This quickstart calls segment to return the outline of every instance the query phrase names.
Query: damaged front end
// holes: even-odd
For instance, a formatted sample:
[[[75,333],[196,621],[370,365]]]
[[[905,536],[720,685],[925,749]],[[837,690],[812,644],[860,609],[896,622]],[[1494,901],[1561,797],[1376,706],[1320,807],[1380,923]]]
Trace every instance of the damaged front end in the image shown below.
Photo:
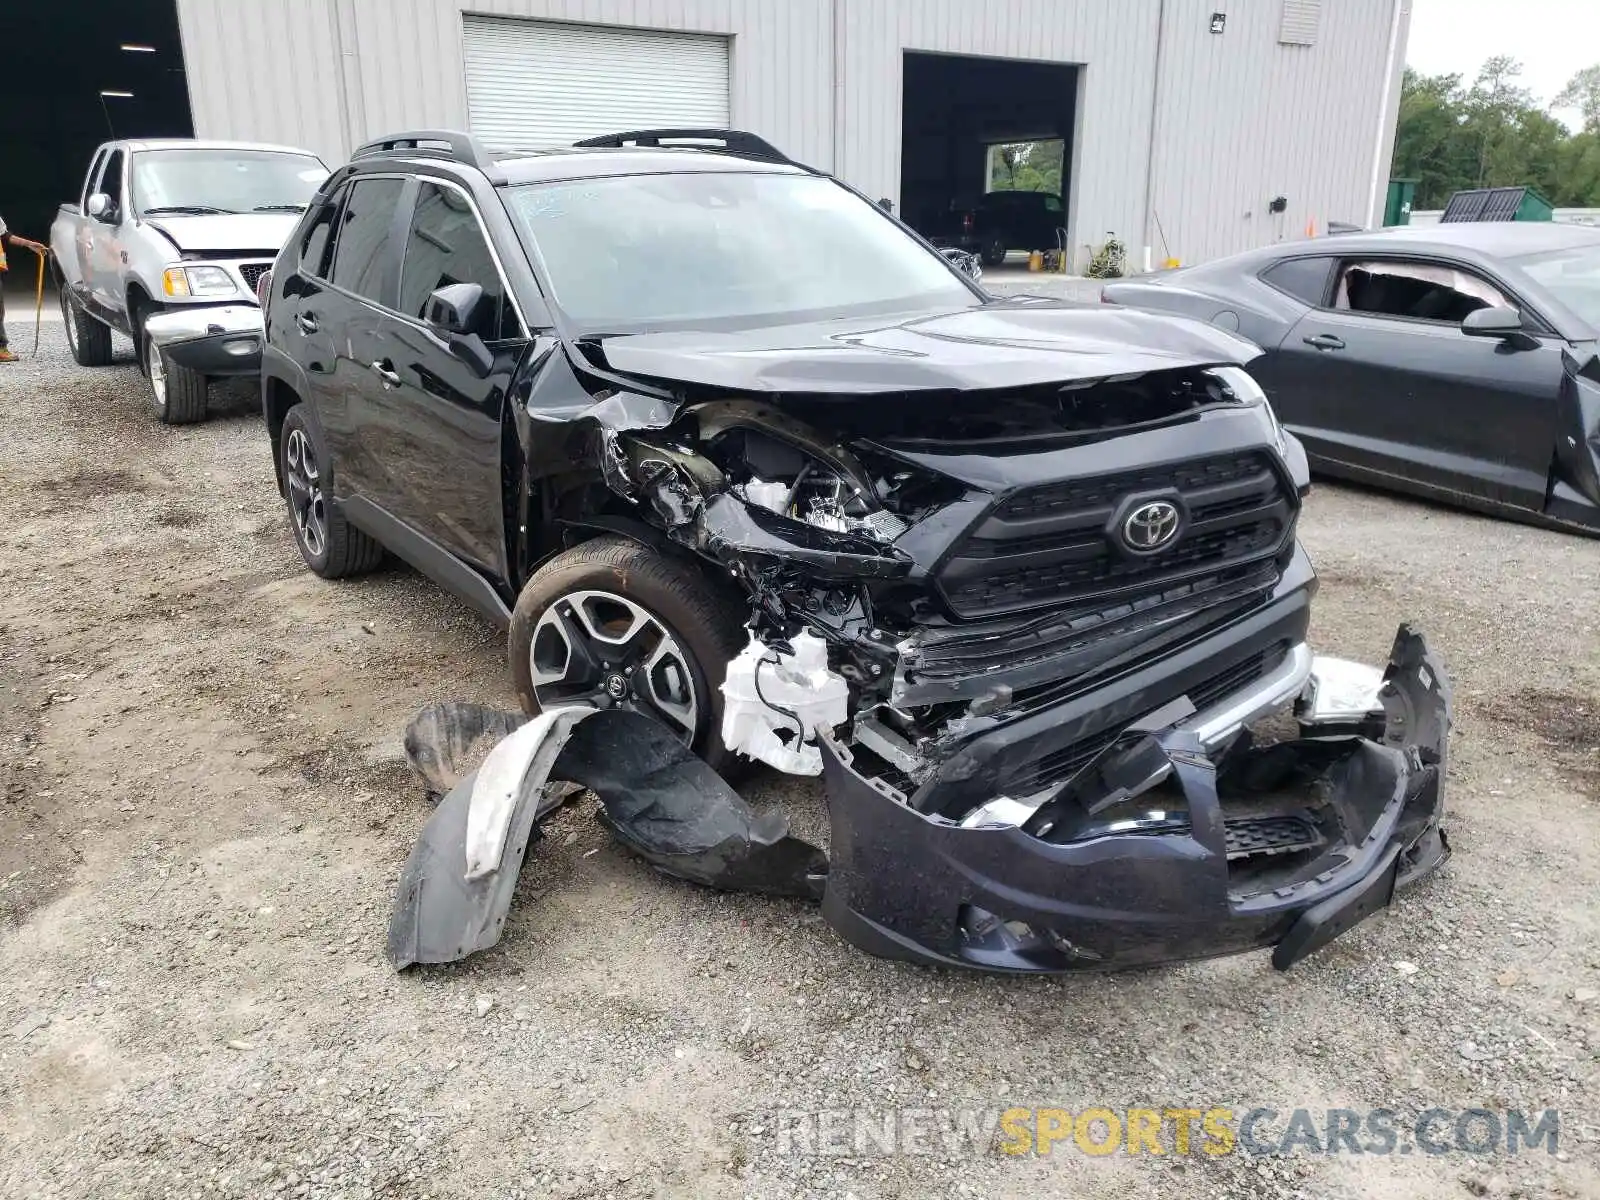
[[[1272,945],[1281,968],[1323,944],[1445,860],[1440,804],[1449,719],[1448,682],[1420,636],[1402,627],[1386,673],[1314,656],[1306,642],[1316,574],[1294,534],[1308,479],[1304,454],[1239,363],[1249,352],[1202,326],[1153,329],[1145,318],[1092,316],[1100,340],[1064,340],[1060,314],[1028,308],[842,333],[798,329],[787,349],[700,334],[600,340],[554,356],[521,405],[523,564],[603,530],[703,567],[704,584],[746,604],[745,648],[729,661],[700,665],[715,694],[720,749],[824,781],[832,831],[829,853],[792,838],[779,814],[759,815],[667,729],[627,710],[552,708],[505,739],[474,778],[446,796],[406,869],[389,942],[395,964],[444,961],[494,942],[554,780],[592,788],[616,837],[663,871],[705,884],[821,900],[826,918],[852,943],[883,956],[993,970],[1061,971],[1170,961]],[[1160,350],[1116,348],[1158,333],[1181,342]]]

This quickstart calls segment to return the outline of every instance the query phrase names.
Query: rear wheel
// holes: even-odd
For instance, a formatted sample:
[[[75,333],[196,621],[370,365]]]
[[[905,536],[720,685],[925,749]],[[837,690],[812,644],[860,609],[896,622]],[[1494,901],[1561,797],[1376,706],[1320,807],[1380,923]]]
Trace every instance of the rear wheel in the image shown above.
[[[287,413],[281,430],[279,466],[296,545],[308,567],[318,576],[335,579],[371,571],[382,561],[383,548],[376,540],[348,523],[341,511],[331,501],[331,481],[323,446],[298,404]]]
[[[1002,265],[1006,259],[1007,248],[1003,240],[997,237],[984,244],[981,254],[983,264],[990,267]]]
[[[106,366],[112,362],[111,329],[85,313],[73,298],[66,282],[61,279],[59,296],[68,345],[74,361],[83,366]]]
[[[513,613],[508,649],[512,673],[524,711],[534,715],[546,707],[569,704],[637,711],[660,720],[715,769],[726,772],[737,760],[721,742],[722,685],[728,664],[744,644],[742,607],[691,565],[623,538],[601,537],[557,555],[537,571],[524,588]]]

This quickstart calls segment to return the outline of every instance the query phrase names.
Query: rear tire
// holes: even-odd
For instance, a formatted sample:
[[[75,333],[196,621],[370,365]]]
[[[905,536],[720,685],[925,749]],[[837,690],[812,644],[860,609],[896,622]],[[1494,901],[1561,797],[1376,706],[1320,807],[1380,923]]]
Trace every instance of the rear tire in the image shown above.
[[[382,562],[384,551],[380,543],[348,522],[333,500],[331,470],[321,439],[306,417],[302,404],[290,408],[283,423],[279,445],[279,466],[293,534],[300,554],[311,572],[328,579],[343,578],[369,572]]]
[[[1003,240],[996,238],[984,245],[981,254],[983,264],[991,267],[1003,265],[1006,258],[1007,248]]]
[[[168,424],[188,424],[203,421],[206,415],[209,380],[205,375],[176,364],[149,337],[143,337],[146,376],[152,391],[152,400],[157,418]]]
[[[93,367],[108,366],[112,361],[111,329],[87,314],[72,297],[65,280],[59,280],[59,295],[69,348],[75,362],[82,366]]]
[[[745,645],[745,611],[732,595],[717,587],[692,565],[625,538],[607,536],[585,542],[550,559],[526,582],[513,612],[508,641],[509,664],[522,707],[530,716],[541,712],[540,692],[570,704],[583,701],[561,696],[562,684],[534,684],[535,648],[543,654],[548,643],[549,621],[541,627],[541,618],[556,617],[581,596],[597,597],[601,611],[611,605],[621,621],[638,620],[640,611],[659,625],[660,640],[654,646],[681,653],[692,690],[684,703],[657,707],[656,684],[651,671],[645,680],[625,666],[627,647],[601,648],[600,653],[617,658],[603,678],[620,678],[635,686],[618,705],[648,712],[678,733],[713,768],[726,775],[743,761],[724,746],[721,734],[723,699],[721,688],[729,663]],[[692,736],[683,721],[693,707]],[[669,665],[678,661],[663,653],[662,662]]]

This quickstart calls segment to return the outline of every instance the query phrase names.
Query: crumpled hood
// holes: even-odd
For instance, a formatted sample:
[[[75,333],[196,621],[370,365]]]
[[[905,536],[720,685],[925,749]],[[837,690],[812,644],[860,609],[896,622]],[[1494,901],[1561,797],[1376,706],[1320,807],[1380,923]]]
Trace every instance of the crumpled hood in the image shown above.
[[[1135,374],[1183,367],[1246,363],[1261,352],[1252,343],[1195,320],[1117,308],[1054,302],[1002,302],[975,308],[899,317],[819,322],[724,332],[699,331],[617,336],[604,340],[605,357],[612,369],[641,376],[746,391],[861,393],[1002,388]]]
[[[145,221],[173,240],[183,252],[244,254],[258,251],[273,257],[286,241],[299,221],[299,213],[265,213],[254,214],[187,216],[157,216]]]

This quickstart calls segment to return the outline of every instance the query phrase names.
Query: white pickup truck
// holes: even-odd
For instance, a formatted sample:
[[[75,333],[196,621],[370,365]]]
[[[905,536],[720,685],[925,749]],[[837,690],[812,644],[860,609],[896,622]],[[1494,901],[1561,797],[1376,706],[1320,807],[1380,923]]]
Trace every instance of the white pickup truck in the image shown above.
[[[260,365],[263,326],[255,289],[328,171],[319,158],[307,151],[281,146],[184,139],[109,142],[97,148],[77,203],[63,205],[51,229],[51,243],[70,349],[79,365],[100,366],[110,363],[112,329],[133,338],[158,417],[169,424],[203,420],[210,378],[257,373]]]

